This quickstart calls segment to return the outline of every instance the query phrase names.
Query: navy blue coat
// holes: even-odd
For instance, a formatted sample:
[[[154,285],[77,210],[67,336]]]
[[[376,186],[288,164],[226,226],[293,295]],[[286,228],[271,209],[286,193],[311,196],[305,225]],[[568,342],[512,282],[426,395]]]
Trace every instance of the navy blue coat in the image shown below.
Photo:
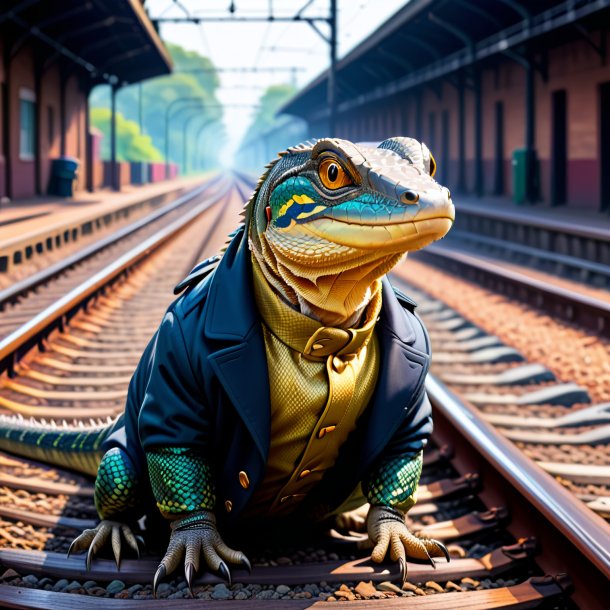
[[[202,451],[211,460],[216,476],[217,501],[220,508],[229,499],[233,510],[224,517],[229,521],[238,519],[264,475],[270,441],[270,411],[269,384],[261,322],[253,296],[250,254],[243,229],[236,234],[215,271],[203,279],[195,272],[185,292],[172,303],[144,354],[131,381],[124,417],[106,443],[106,447],[119,446],[126,450],[146,480],[144,451],[160,446],[193,447]],[[424,382],[429,363],[430,346],[424,327],[413,311],[413,304],[400,293],[396,294],[384,277],[382,308],[377,328],[381,356],[379,373],[373,398],[340,451],[336,464],[329,471],[298,510],[319,515],[341,505],[376,461],[421,451],[432,430],[430,405],[425,395]],[[245,490],[240,484],[238,474],[241,470],[247,473],[251,485]],[[222,519],[223,509],[217,511]]]

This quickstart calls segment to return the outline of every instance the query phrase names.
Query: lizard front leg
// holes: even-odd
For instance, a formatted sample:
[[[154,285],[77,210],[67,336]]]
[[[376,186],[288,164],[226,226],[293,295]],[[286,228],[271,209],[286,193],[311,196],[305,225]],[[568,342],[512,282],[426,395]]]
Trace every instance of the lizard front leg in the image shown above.
[[[171,526],[172,531],[167,551],[160,564],[154,577],[153,590],[155,594],[159,582],[168,574],[174,571],[183,559],[187,585],[191,591],[192,581],[199,568],[201,555],[208,568],[219,573],[230,583],[231,575],[227,564],[241,565],[250,570],[250,564],[247,558],[242,552],[231,549],[224,543],[216,527],[216,520],[213,510],[216,502],[214,486],[210,467],[199,451],[188,448],[172,448],[159,448],[146,453],[152,490],[162,515],[172,521]]]
[[[422,468],[422,452],[414,456],[407,456],[383,462],[374,469],[364,483],[364,489],[371,506],[367,518],[367,529],[370,541],[369,545],[374,547],[371,554],[371,559],[376,562],[382,562],[389,550],[391,559],[399,563],[403,583],[407,576],[406,557],[427,560],[434,566],[433,557],[444,557],[449,561],[449,554],[445,546],[437,540],[417,537],[408,530],[405,520],[405,513],[416,503],[416,492]]]
[[[136,471],[131,461],[125,452],[115,447],[106,452],[101,461],[96,479],[94,496],[97,512],[102,520],[96,528],[83,531],[72,543],[68,551],[68,556],[73,552],[87,550],[86,565],[88,571],[92,559],[110,540],[117,567],[120,567],[122,538],[139,558],[139,547],[131,528],[125,521],[131,521],[139,505],[138,496],[139,484]]]

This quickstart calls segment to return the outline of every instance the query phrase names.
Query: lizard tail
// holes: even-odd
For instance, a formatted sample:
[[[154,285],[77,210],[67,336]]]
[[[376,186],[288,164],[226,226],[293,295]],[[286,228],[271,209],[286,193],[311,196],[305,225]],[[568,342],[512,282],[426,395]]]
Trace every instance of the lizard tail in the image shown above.
[[[82,473],[88,475],[95,476],[103,454],[101,447],[103,442],[107,437],[114,424],[112,420],[101,422],[92,420],[87,424],[80,422],[74,424],[49,422],[44,420],[26,419],[19,415],[15,416],[0,415],[0,449],[20,456]]]

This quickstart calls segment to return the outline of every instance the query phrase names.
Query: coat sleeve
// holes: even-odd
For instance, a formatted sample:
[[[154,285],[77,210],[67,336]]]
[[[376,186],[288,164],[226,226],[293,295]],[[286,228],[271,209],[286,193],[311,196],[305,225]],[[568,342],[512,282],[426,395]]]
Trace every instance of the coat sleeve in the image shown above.
[[[204,393],[193,367],[179,315],[172,306],[165,315],[157,332],[157,338],[150,361],[147,384],[142,401],[138,423],[139,436],[143,449],[147,452],[153,448],[191,447],[204,452],[209,445],[210,420],[204,399]]]

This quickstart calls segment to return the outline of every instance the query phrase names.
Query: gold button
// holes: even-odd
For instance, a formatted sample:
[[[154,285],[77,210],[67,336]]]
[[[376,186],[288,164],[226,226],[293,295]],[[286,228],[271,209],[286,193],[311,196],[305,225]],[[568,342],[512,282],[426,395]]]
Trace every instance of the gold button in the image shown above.
[[[224,504],[225,504],[225,507],[226,511],[230,513],[232,510],[233,503],[229,500],[226,500]]]
[[[318,434],[318,438],[320,439],[324,437],[327,433],[329,433],[333,432],[336,428],[336,427],[337,426],[333,425],[332,426],[328,426],[321,429],[320,430]]]
[[[300,473],[299,478],[301,479],[305,478],[311,474],[311,470],[307,469],[305,469]]]
[[[240,484],[244,489],[248,489],[250,482],[247,473],[243,471],[240,471],[238,476]]]

